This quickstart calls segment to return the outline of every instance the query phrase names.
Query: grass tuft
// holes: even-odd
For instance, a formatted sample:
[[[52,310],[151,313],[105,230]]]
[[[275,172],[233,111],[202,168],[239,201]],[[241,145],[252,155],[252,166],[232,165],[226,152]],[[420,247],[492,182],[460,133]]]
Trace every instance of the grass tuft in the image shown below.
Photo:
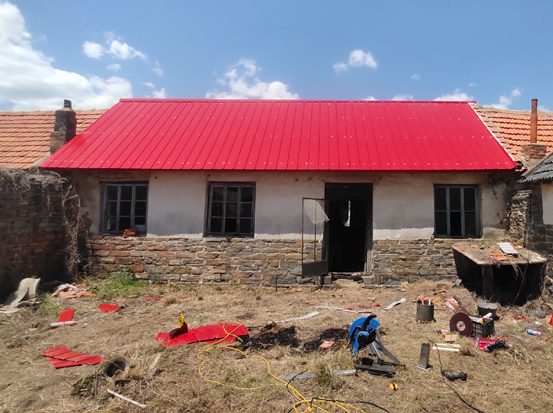
[[[137,294],[148,288],[148,281],[134,279],[132,272],[124,270],[115,274],[104,280],[94,280],[94,278],[89,278],[88,281],[89,282],[88,286],[91,292],[97,294],[97,297],[101,300],[107,300],[114,299],[118,297],[125,297]]]

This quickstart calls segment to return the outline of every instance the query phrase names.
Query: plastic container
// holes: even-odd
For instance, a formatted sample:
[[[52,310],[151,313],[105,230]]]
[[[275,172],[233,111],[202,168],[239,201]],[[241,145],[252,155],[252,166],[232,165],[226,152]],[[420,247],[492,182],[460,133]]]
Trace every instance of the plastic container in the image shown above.
[[[542,336],[542,333],[538,331],[533,330],[528,328],[525,329],[525,330],[528,334],[536,336]]]
[[[468,316],[473,322],[473,332],[472,336],[478,338],[486,338],[491,336],[495,334],[495,329],[494,320],[490,318],[483,321],[485,322],[481,322],[479,317]]]

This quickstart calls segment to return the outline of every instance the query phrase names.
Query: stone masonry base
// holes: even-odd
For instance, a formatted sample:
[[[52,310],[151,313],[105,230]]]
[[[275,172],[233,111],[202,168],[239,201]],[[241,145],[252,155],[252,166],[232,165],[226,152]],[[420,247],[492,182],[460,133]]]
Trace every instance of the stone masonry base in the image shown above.
[[[137,237],[127,238],[112,236],[94,236],[88,238],[89,265],[94,274],[108,274],[128,268],[137,278],[155,281],[203,282],[230,282],[238,284],[255,283],[274,284],[277,276],[279,284],[293,284],[301,274],[301,240],[269,240],[238,238],[207,238],[195,239],[164,237]],[[451,246],[458,240],[442,239],[429,240],[378,240],[373,243],[373,273],[377,282],[412,281],[419,279],[439,279],[457,276]],[[305,248],[304,252],[308,257],[312,256],[312,243]]]
[[[406,281],[413,282],[419,279],[439,280],[443,278],[456,277],[457,274],[451,246],[460,240],[448,239],[430,239],[420,240],[376,240],[373,245],[373,273],[377,282],[385,283],[399,281]]]

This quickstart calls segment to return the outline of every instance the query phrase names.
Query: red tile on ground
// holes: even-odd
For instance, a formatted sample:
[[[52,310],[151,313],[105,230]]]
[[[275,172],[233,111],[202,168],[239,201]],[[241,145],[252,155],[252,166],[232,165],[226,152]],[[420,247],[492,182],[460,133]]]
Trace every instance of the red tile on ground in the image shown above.
[[[103,304],[97,307],[97,308],[101,310],[102,311],[109,312],[113,312],[118,310],[123,307],[121,306],[120,306],[109,304]]]

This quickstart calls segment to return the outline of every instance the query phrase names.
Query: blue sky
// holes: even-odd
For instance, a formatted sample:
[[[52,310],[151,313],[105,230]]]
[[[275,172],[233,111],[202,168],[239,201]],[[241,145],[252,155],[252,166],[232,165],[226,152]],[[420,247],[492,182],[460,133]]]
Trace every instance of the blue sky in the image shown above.
[[[116,0],[104,1],[50,0],[0,1],[0,110],[45,110],[60,107],[64,98],[72,99],[75,108],[107,108],[122,98],[166,97],[171,98],[264,98],[360,100],[364,99],[475,100],[482,105],[529,110],[531,98],[538,98],[541,110],[553,109],[553,24],[553,2],[546,0],[526,2],[506,0],[466,1],[372,1],[285,0],[281,1],[164,1],[149,2]]]

